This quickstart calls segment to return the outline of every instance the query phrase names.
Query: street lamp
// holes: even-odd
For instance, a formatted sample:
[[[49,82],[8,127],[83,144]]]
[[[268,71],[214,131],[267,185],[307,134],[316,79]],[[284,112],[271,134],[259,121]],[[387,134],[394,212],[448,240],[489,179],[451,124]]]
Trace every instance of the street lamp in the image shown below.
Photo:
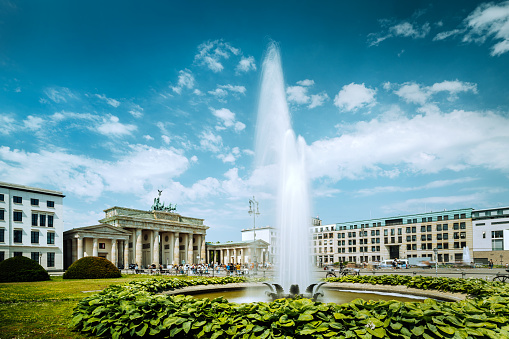
[[[436,278],[438,275],[438,249],[436,248],[434,248],[433,251],[435,255],[435,262]]]
[[[257,266],[256,245],[256,216],[260,214],[258,207],[258,202],[256,201],[254,195],[253,198],[249,200],[249,212],[248,210],[249,215],[253,215],[253,236],[254,256],[253,254],[254,267],[255,273],[257,270]]]

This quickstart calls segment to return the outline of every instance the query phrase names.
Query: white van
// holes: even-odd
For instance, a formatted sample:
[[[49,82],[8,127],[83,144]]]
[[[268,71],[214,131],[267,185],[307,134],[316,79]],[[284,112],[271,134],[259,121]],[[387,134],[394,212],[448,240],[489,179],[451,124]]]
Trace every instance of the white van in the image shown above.
[[[388,260],[384,260],[380,263],[379,268],[391,268],[395,267],[393,265],[394,259],[390,259]],[[407,268],[409,267],[408,260],[406,259],[398,259],[398,268]]]

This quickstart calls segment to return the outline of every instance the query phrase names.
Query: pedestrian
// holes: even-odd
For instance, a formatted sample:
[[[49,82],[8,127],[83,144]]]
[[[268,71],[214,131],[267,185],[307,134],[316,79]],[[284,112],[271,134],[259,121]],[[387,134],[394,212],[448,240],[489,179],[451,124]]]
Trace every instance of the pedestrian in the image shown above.
[[[493,262],[492,258],[491,260],[490,258],[489,264],[489,268],[492,269],[493,269],[493,264],[494,266]]]

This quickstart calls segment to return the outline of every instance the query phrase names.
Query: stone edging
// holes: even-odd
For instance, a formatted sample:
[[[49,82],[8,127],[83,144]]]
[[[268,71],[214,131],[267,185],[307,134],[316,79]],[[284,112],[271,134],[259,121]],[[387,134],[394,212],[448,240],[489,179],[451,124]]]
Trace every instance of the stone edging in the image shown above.
[[[356,290],[361,291],[388,292],[406,294],[436,299],[446,301],[457,301],[467,299],[467,294],[445,292],[434,290],[422,290],[414,288],[410,288],[402,285],[378,285],[351,283],[345,283],[329,282],[321,287],[325,289]],[[163,292],[162,294],[172,295],[183,294],[190,294],[190,295],[210,292],[213,291],[220,291],[235,290],[249,288],[254,288],[267,287],[262,283],[231,283],[229,284],[217,284],[190,286],[178,289],[171,290]]]
[[[324,289],[329,289],[333,288],[341,290],[373,291],[374,292],[385,292],[405,294],[413,295],[423,297],[427,297],[444,301],[458,301],[466,299],[468,295],[460,293],[445,292],[436,290],[423,290],[409,287],[402,285],[375,285],[369,284],[347,283],[330,282],[323,286]]]

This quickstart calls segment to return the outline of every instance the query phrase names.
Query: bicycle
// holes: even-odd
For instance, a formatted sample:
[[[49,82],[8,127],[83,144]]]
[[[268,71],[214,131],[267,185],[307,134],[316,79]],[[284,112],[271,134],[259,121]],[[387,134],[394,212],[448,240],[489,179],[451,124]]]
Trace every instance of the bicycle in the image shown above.
[[[505,283],[505,282],[509,282],[509,274],[499,273],[497,273],[495,277],[491,280],[494,281],[499,281]],[[509,270],[507,270],[505,271],[509,272]]]
[[[338,271],[336,271],[333,269],[328,270],[326,274],[326,278],[338,277],[335,272],[339,272],[337,273],[341,276],[346,276],[349,272],[349,270],[344,268],[342,268]]]

